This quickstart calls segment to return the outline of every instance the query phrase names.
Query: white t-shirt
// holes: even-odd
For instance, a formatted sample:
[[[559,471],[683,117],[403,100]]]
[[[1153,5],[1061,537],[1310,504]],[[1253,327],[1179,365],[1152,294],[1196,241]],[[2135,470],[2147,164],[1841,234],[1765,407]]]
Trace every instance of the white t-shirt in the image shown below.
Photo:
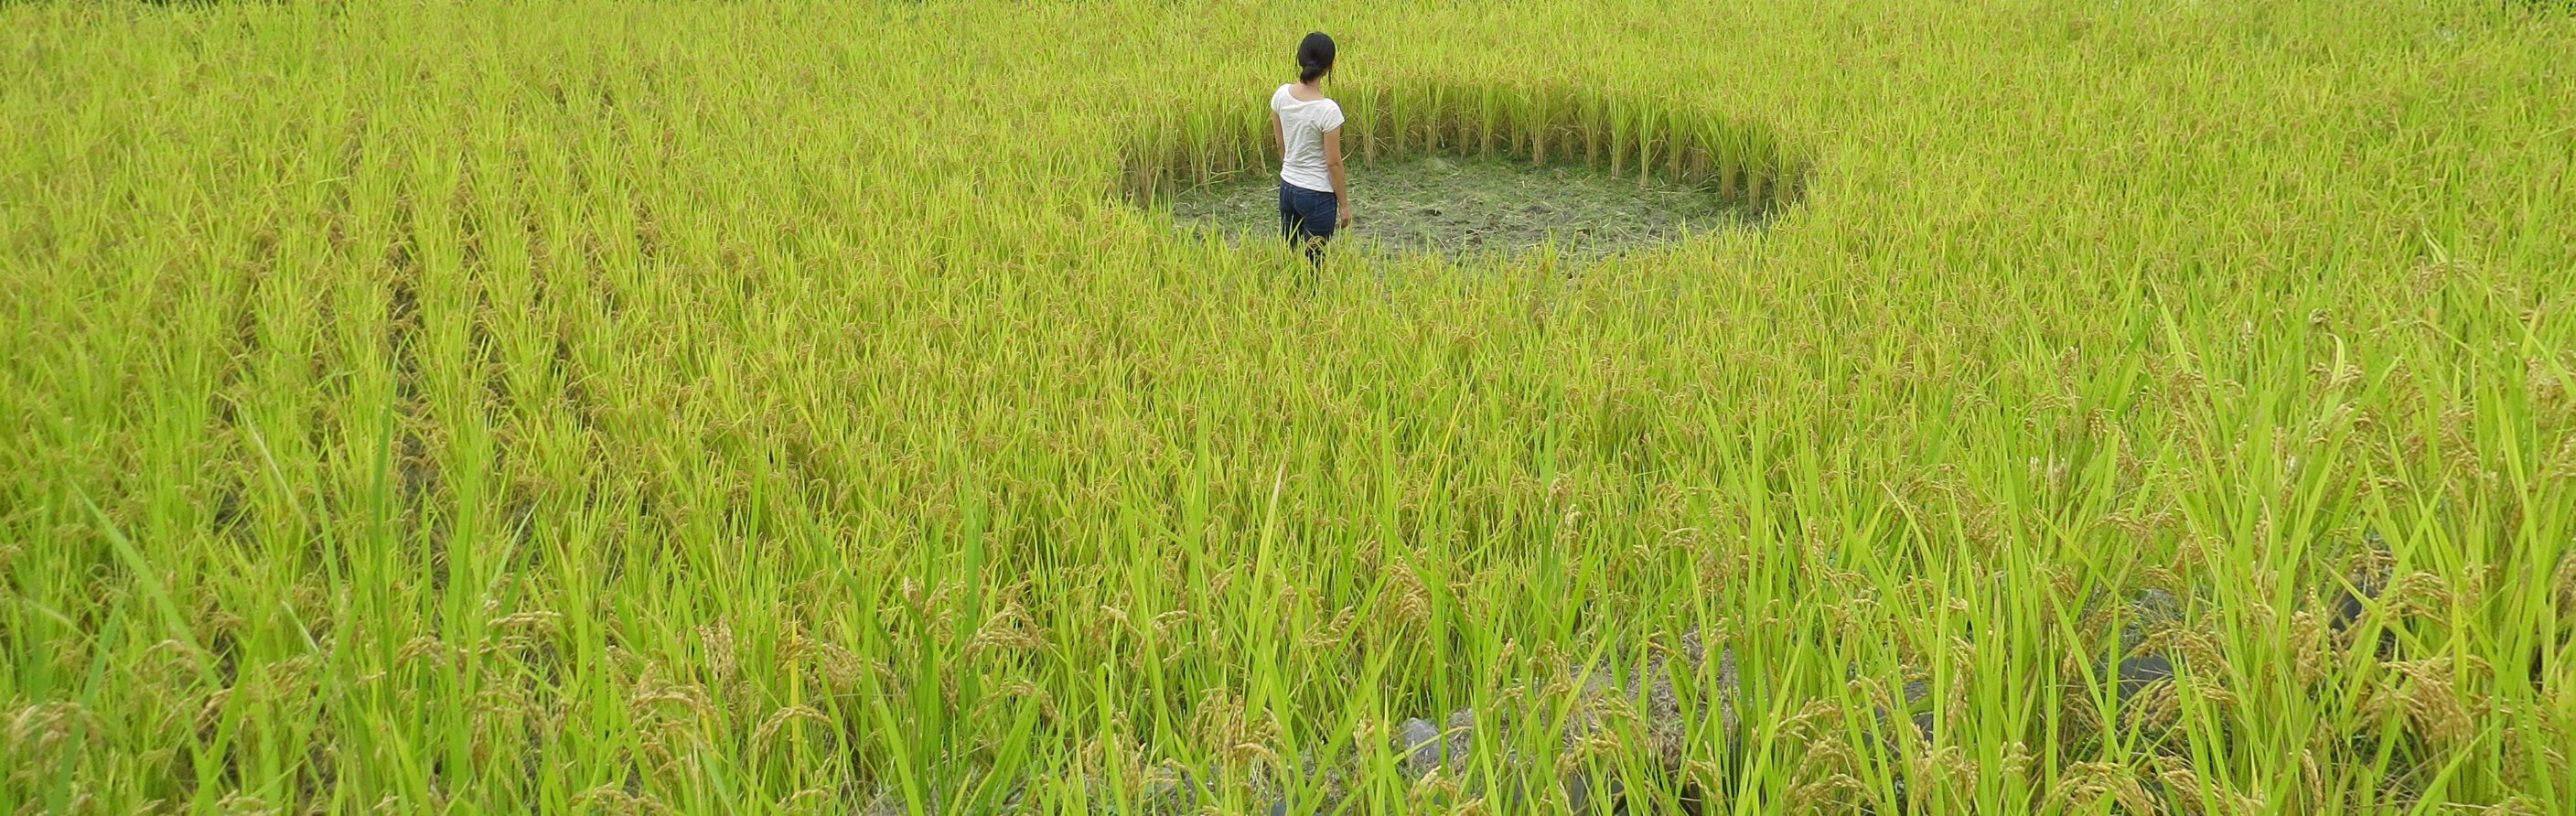
[[[1285,148],[1279,177],[1286,183],[1312,191],[1329,192],[1333,190],[1323,147],[1323,133],[1340,128],[1346,119],[1337,103],[1330,99],[1300,100],[1291,94],[1292,85],[1283,85],[1272,95],[1271,106],[1280,123]]]

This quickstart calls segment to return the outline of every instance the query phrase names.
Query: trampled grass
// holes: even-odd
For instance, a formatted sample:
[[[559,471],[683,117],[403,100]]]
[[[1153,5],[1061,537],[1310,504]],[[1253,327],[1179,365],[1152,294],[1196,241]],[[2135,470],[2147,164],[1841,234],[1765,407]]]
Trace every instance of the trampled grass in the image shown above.
[[[1275,5],[1116,1],[1072,3],[19,3],[0,6],[0,297],[0,798],[16,812],[799,812],[1562,811],[1618,794],[1628,812],[2276,813],[2569,812],[2576,727],[2576,413],[2570,273],[2576,270],[2576,19],[2525,3],[1924,2]],[[1763,231],[1723,231],[1569,270],[1542,258],[1303,270],[1284,249],[1182,240],[1140,197],[1261,161],[1259,106],[1307,29],[1339,38],[1365,208],[1371,163],[1440,152],[1575,161],[1795,198]],[[1442,768],[1401,756],[1415,719],[1454,730]]]

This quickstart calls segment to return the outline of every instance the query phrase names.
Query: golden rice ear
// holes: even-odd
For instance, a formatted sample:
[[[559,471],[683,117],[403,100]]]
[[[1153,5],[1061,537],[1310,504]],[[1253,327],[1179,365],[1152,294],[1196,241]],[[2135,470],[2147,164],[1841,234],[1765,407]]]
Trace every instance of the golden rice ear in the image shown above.
[[[2552,584],[2561,619],[2568,625],[2576,626],[2576,549],[2571,549],[2561,555]],[[2576,441],[2576,437],[2571,437],[2571,441]]]
[[[2347,558],[2339,576],[2330,589],[2332,600],[2326,612],[2327,627],[2340,647],[2349,648],[2365,622],[2365,616],[2390,593],[2395,559],[2375,529],[2368,529],[2363,534],[2363,546]],[[2385,657],[2391,654],[2396,645],[2396,632],[2383,626],[2376,648]]]

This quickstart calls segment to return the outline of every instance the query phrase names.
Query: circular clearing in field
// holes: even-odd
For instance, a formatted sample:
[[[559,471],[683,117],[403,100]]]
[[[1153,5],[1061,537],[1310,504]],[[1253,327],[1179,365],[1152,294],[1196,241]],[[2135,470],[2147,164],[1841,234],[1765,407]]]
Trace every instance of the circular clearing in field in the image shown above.
[[[1709,188],[1664,180],[1612,177],[1583,165],[1535,165],[1531,162],[1428,154],[1349,171],[1354,221],[1335,241],[1365,243],[1393,252],[1431,252],[1458,257],[1487,253],[1514,255],[1552,244],[1560,257],[1593,259],[1707,232],[1761,227],[1773,208]],[[1169,202],[1176,227],[1188,233],[1211,233],[1228,239],[1281,240],[1277,177],[1248,172],[1181,190]]]
[[[1807,155],[1763,123],[1725,116],[1685,99],[1613,96],[1575,85],[1401,83],[1340,88],[1334,95],[1349,117],[1340,138],[1352,193],[1353,224],[1335,243],[1394,252],[1509,256],[1548,246],[1563,259],[1587,260],[1715,231],[1759,228],[1800,200],[1812,167]],[[1167,100],[1143,113],[1122,146],[1114,194],[1143,209],[1170,213],[1178,233],[1280,241],[1276,154],[1269,116],[1258,100],[1211,98]]]

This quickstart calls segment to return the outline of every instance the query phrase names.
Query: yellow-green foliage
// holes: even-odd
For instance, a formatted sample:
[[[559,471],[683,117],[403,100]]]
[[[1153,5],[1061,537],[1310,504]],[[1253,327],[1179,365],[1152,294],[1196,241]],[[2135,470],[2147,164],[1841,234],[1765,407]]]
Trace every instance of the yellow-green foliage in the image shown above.
[[[2116,0],[1469,3],[280,2],[167,6],[63,0],[0,7],[0,805],[31,812],[1113,811],[1166,805],[1178,778],[1213,780],[1222,811],[1335,800],[1356,814],[1436,807],[1475,786],[1405,778],[1385,742],[1403,718],[1481,712],[1476,767],[1582,769],[1660,810],[1694,787],[1712,811],[2360,813],[2457,803],[2541,814],[2576,810],[2574,402],[2576,21],[2517,2]],[[1354,204],[1366,219],[1369,158],[1427,150],[1575,155],[1610,169],[1795,181],[1798,202],[1763,232],[1724,233],[1571,271],[1547,259],[1305,270],[1285,249],[1188,242],[1119,193],[1262,166],[1260,105],[1307,29],[1336,34],[1355,133]],[[1554,720],[1591,716],[1567,669],[1637,665],[1694,630],[1741,661],[1741,750],[1706,716],[1670,745],[1627,717],[1568,747]],[[2147,645],[2181,664],[2179,681],[2109,712],[2125,600],[2154,589],[2181,601]],[[1927,682],[1936,740],[1872,715],[1909,680]],[[2390,578],[2350,632],[2331,626],[2329,598],[2356,572]],[[1714,707],[1716,675],[1680,677],[1684,704]],[[1562,809],[1550,785],[1482,809]]]
[[[1759,124],[1733,120],[1688,105],[1702,100],[1669,94],[1625,99],[1558,80],[1456,87],[1423,79],[1334,87],[1333,93],[1349,118],[1339,139],[1350,164],[1366,170],[1385,158],[1444,151],[1480,157],[1506,156],[1530,161],[1587,164],[1614,174],[1636,174],[1643,184],[1658,171],[1672,180],[1767,206],[1795,201],[1795,185],[1811,170],[1810,161]],[[1256,92],[1239,101],[1218,93],[1211,98],[1178,101],[1122,128],[1132,132],[1122,143],[1121,195],[1142,205],[1181,186],[1242,174],[1269,176],[1277,171],[1265,98]]]

